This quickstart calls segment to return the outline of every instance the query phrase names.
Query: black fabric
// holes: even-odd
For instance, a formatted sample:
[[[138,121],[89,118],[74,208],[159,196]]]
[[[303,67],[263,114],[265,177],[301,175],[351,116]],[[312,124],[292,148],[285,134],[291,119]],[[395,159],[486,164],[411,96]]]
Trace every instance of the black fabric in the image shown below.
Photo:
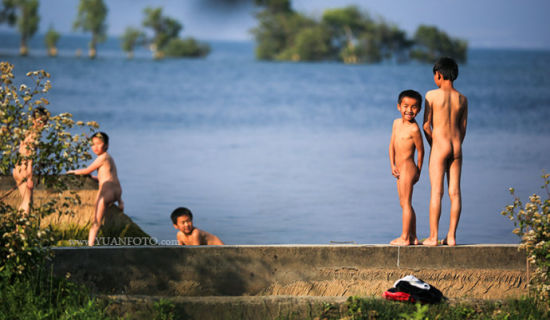
[[[399,281],[395,286],[397,291],[404,292],[410,294],[412,298],[423,303],[439,303],[443,300],[446,299],[443,295],[441,291],[431,285],[429,290],[422,289],[418,287],[412,285],[406,281]]]

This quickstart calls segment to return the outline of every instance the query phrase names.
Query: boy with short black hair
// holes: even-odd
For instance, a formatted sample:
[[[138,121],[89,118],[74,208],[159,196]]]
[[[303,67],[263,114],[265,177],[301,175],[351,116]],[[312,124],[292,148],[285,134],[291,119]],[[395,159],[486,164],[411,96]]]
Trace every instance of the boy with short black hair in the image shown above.
[[[99,187],[98,194],[96,199],[93,223],[90,229],[88,239],[88,245],[93,246],[102,221],[103,216],[108,206],[118,202],[120,210],[124,210],[124,203],[121,198],[122,190],[117,174],[116,166],[113,158],[107,152],[109,144],[109,138],[107,134],[103,132],[97,132],[92,137],[92,150],[97,156],[96,160],[88,167],[83,169],[67,171],[68,174],[87,175],[96,170],[98,171],[97,179],[99,183]]]
[[[413,186],[419,179],[423,161],[424,149],[421,132],[415,118],[421,108],[422,100],[422,96],[417,92],[413,90],[405,90],[399,94],[397,108],[401,114],[401,118],[394,119],[391,139],[389,147],[389,155],[392,174],[397,180],[398,195],[402,209],[402,219],[403,223],[401,236],[391,241],[390,244],[395,245],[405,245],[418,244],[416,232],[416,216],[412,204],[412,200]],[[415,164],[414,159],[415,149],[417,153],[417,163]]]
[[[218,237],[203,230],[193,227],[193,216],[190,210],[184,207],[180,207],[171,212],[171,218],[174,228],[178,230],[177,237],[178,243],[181,245],[225,245]]]
[[[451,204],[450,213],[450,224],[448,233],[442,243],[452,246],[456,245],[456,232],[461,212],[461,192],[460,185],[462,161],[462,145],[466,132],[468,108],[467,98],[454,88],[453,83],[458,75],[458,66],[452,58],[442,57],[434,65],[433,69],[434,81],[438,88],[426,93],[423,129],[427,140],[431,147],[429,163],[429,171],[431,186],[430,215],[430,237],[423,242],[424,245],[436,246],[438,242],[438,230],[441,211],[441,202],[444,188],[443,183],[447,174],[448,190]]]

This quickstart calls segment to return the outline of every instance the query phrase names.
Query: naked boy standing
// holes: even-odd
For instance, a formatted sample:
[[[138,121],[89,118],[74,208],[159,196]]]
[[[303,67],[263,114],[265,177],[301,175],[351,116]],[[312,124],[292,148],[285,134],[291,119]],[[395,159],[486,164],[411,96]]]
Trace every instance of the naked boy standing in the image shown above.
[[[405,90],[399,94],[397,108],[402,117],[394,120],[392,130],[392,134],[389,147],[389,155],[392,174],[397,180],[397,187],[400,204],[402,208],[402,231],[401,236],[391,241],[390,244],[395,245],[405,245],[418,244],[416,232],[416,215],[412,205],[413,186],[418,181],[422,166],[424,154],[424,147],[421,132],[415,118],[421,108],[422,98],[420,94],[413,90]],[[417,164],[414,160],[415,150],[417,154]]]
[[[424,245],[434,246],[438,245],[438,231],[441,212],[441,201],[444,189],[443,180],[447,174],[448,190],[451,204],[450,213],[450,224],[448,233],[442,243],[452,246],[456,245],[456,231],[460,217],[462,204],[460,183],[462,164],[462,145],[466,132],[468,108],[467,98],[454,88],[453,81],[458,77],[458,66],[452,58],[442,57],[433,66],[434,82],[439,88],[426,93],[425,100],[425,108],[423,129],[427,140],[431,147],[429,162],[429,171],[431,187],[430,212],[430,237],[423,242]]]

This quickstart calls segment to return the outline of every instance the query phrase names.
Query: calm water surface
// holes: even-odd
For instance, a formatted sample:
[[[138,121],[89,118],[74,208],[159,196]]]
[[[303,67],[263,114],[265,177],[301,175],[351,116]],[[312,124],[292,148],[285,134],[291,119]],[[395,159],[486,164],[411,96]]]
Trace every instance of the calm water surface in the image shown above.
[[[391,175],[387,151],[393,119],[399,117],[395,98],[401,90],[412,88],[423,94],[434,87],[431,66],[413,63],[404,65],[389,64],[352,66],[334,63],[269,63],[254,61],[252,43],[212,43],[213,51],[209,58],[153,61],[145,50],[138,51],[136,60],[125,60],[115,40],[99,48],[99,59],[74,58],[74,49],[85,48],[85,38],[62,38],[60,58],[46,58],[41,41],[35,40],[31,58],[16,57],[17,38],[0,34],[0,58],[15,64],[17,74],[21,76],[29,70],[44,69],[52,74],[51,109],[55,112],[71,112],[77,120],[96,120],[111,137],[110,151],[117,163],[127,212],[143,229],[158,239],[175,239],[175,231],[169,219],[170,211],[179,206],[188,206],[195,214],[195,225],[217,235],[228,244],[252,244],[329,243],[333,241],[352,241],[358,243],[386,243],[400,234],[401,214],[394,179]],[[469,98],[469,124],[465,142],[462,184],[463,210],[458,232],[459,243],[515,243],[517,237],[511,233],[514,225],[499,212],[513,200],[507,190],[513,185],[522,197],[540,191],[542,169],[550,170],[550,51],[471,50],[468,64],[462,65],[455,86]],[[428,235],[429,178],[426,161],[420,182],[415,186],[413,201],[420,238]],[[447,232],[449,201],[444,200],[441,222],[441,237]]]

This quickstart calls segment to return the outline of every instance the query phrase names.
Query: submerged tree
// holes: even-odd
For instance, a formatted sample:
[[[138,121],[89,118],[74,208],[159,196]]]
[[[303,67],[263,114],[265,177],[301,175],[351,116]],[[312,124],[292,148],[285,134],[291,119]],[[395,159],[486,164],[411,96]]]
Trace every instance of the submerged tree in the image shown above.
[[[258,13],[259,26],[252,30],[257,42],[256,53],[257,58],[263,60],[317,60],[322,59],[320,55],[324,57],[328,52],[328,39],[325,35],[326,32],[319,29],[320,27],[316,21],[294,11],[290,8],[290,1],[286,0],[279,0],[265,1],[258,0],[256,3],[265,7],[265,9]],[[306,47],[311,44],[313,48]],[[310,35],[313,39],[307,39]]]
[[[1,9],[0,10],[0,23],[6,23],[11,26],[16,25],[21,37],[20,40],[20,54],[24,56],[28,55],[28,48],[27,43],[30,38],[35,34],[38,29],[40,18],[38,14],[38,10],[39,4],[38,0],[3,0]]]
[[[48,50],[48,55],[53,57],[57,56],[57,43],[60,37],[60,34],[52,27],[54,26],[50,26],[44,38],[46,46]]]
[[[121,44],[122,48],[127,54],[129,58],[133,58],[134,49],[136,45],[140,45],[145,43],[145,33],[142,31],[132,27],[127,27],[124,33],[121,38],[122,43]]]
[[[164,16],[161,7],[157,8],[146,7],[144,10],[145,17],[143,21],[143,26],[152,29],[154,35],[149,45],[155,59],[159,59],[165,56],[174,57],[198,57],[207,55],[210,50],[208,45],[198,43],[195,39],[191,38],[183,39],[179,38],[179,32],[183,29],[183,25],[178,21],[170,17]]]
[[[77,18],[74,23],[73,28],[76,30],[80,29],[85,32],[92,32],[92,38],[89,44],[89,57],[93,59],[97,54],[97,44],[106,41],[106,36],[107,26],[105,22],[108,10],[103,0],[80,0]]]
[[[257,27],[251,30],[256,40],[256,58],[263,60],[281,60],[306,61],[335,59],[348,63],[374,63],[390,59],[399,62],[407,61],[411,56],[418,59],[423,55],[421,49],[427,47],[438,54],[445,54],[453,56],[462,61],[461,57],[466,55],[467,44],[461,40],[455,40],[441,36],[436,44],[436,50],[432,48],[433,43],[426,40],[422,33],[413,40],[407,38],[406,32],[402,30],[397,26],[386,22],[382,19],[373,19],[366,11],[362,11],[355,6],[325,10],[320,21],[309,18],[293,10],[289,0],[256,0],[255,4],[264,8],[256,15],[259,23]],[[416,44],[414,54],[410,55],[411,49]],[[444,49],[452,46],[453,50]]]
[[[445,33],[434,26],[422,25],[418,27],[414,36],[415,47],[411,52],[411,57],[418,60],[431,63],[441,56],[448,56],[453,58],[459,62],[465,62],[467,59],[467,42],[463,40],[452,38]]]

